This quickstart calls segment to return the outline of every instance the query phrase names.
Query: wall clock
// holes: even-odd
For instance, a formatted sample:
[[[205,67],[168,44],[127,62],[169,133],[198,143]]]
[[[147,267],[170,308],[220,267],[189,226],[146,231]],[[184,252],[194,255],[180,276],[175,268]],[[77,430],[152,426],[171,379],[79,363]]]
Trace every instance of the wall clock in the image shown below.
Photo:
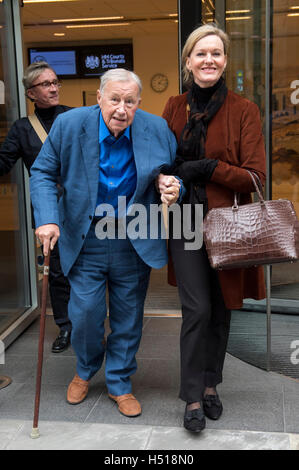
[[[157,73],[151,77],[151,88],[156,92],[163,92],[167,89],[168,85],[168,79],[166,75],[161,73]]]

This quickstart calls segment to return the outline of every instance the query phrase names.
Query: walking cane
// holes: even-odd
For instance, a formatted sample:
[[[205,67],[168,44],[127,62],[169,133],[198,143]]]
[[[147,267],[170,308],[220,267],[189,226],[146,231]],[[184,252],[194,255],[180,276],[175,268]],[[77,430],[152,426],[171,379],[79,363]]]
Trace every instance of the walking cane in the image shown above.
[[[32,439],[38,438],[40,436],[38,427],[39,411],[40,400],[41,384],[42,373],[43,359],[44,345],[45,327],[46,313],[47,301],[48,281],[49,273],[50,251],[50,246],[48,256],[45,256],[44,263],[43,273],[42,292],[42,300],[40,322],[39,344],[38,349],[38,356],[37,373],[36,382],[35,403],[33,425],[31,436]]]

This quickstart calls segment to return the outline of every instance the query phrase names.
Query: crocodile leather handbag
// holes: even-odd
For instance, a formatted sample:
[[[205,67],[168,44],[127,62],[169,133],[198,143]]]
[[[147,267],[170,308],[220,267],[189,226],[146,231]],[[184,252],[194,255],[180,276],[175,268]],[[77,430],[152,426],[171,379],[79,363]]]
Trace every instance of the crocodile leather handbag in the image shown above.
[[[238,206],[237,192],[235,194],[233,207],[211,209],[204,220],[203,229],[203,237],[211,266],[217,270],[249,267],[253,266],[296,261],[299,255],[299,223],[292,203],[288,200],[283,199],[264,201],[262,186],[257,175],[252,173],[247,170],[253,180],[258,197],[258,202]]]

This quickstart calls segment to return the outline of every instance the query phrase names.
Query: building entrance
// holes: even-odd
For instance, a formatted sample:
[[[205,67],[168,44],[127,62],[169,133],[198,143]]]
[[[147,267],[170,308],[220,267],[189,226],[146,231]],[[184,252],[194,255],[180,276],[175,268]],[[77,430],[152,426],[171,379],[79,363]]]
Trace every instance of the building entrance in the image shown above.
[[[133,54],[129,64],[140,77],[143,84],[141,108],[149,112],[160,115],[170,95],[179,94],[178,49],[178,19],[177,0],[162,0],[164,2],[132,0],[128,3],[117,0],[102,2],[95,0],[80,0],[75,2],[43,3],[37,1],[33,3],[25,1],[21,12],[23,35],[25,66],[37,55],[48,60],[54,55],[59,63],[59,50],[67,48],[70,55],[78,54],[77,60],[68,70],[71,74],[61,76],[60,103],[76,107],[96,104],[96,91],[99,86],[99,74],[93,73],[94,67],[103,65],[108,66],[107,56],[114,48],[131,49]],[[145,315],[180,316],[180,304],[176,288],[167,284],[167,267],[160,270],[153,270],[145,306]],[[28,102],[28,112],[32,113],[33,105]],[[163,88],[158,86],[161,75],[163,80]]]
[[[298,55],[299,7],[290,0],[212,0],[199,2],[194,0],[198,22],[216,21],[230,34],[231,46],[226,78],[229,88],[258,104],[263,121],[267,152],[267,197],[280,198],[285,197],[291,200],[299,213],[299,137],[299,96]],[[160,115],[170,95],[179,94],[179,32],[185,20],[183,6],[191,5],[192,1],[163,0],[163,2],[133,0],[129,2],[89,0],[57,3],[23,0],[21,14],[24,66],[29,64],[28,50],[65,47],[103,45],[129,45],[133,51],[133,67],[144,83],[142,109]],[[297,263],[276,266],[267,269],[272,315],[266,314],[266,302],[246,301],[242,312],[234,312],[230,344],[230,351],[239,357],[261,367],[282,371],[298,376],[294,347],[299,339],[299,270]],[[0,204],[6,197],[5,214],[0,224],[1,300],[3,330],[21,317],[26,309],[35,304],[31,281],[27,274],[35,263],[28,262],[28,253],[32,248],[27,220],[28,196],[22,166],[18,164],[10,175],[0,177]],[[19,1],[2,1],[0,5],[1,46],[0,55],[0,139],[4,138],[12,122],[19,116],[14,53],[11,45],[16,29],[12,30],[13,4],[19,8]],[[167,272],[165,268],[159,272],[154,270],[145,309],[148,314],[180,315],[180,306],[176,289],[167,285]],[[72,106],[93,105],[99,77],[79,76],[83,68],[75,77],[63,76],[60,98],[63,104]],[[156,88],[154,78],[163,75],[163,89]],[[30,104],[27,112],[33,111]]]

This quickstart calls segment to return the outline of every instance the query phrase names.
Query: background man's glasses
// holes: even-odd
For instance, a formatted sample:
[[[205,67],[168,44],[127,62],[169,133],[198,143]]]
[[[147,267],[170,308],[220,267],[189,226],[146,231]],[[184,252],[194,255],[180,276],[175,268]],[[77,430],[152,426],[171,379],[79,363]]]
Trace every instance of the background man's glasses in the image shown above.
[[[31,89],[35,87],[40,86],[45,89],[47,89],[51,87],[52,85],[59,88],[61,87],[61,83],[56,79],[52,81],[47,81],[41,82],[37,84],[30,87],[29,89]]]

